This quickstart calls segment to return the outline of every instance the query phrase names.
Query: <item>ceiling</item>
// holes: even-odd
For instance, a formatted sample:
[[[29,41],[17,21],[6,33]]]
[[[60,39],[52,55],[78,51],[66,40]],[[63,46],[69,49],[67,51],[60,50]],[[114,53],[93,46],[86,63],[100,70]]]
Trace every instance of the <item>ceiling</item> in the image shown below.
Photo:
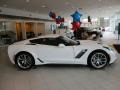
[[[107,17],[111,16],[120,10],[120,0],[0,0],[0,7],[4,7],[18,9],[26,11],[28,11],[36,13],[44,14],[48,15],[49,11],[53,11],[58,15],[66,17],[70,16],[75,11],[77,10],[81,12],[82,14],[83,12],[83,16],[85,16],[89,15],[93,17]]]

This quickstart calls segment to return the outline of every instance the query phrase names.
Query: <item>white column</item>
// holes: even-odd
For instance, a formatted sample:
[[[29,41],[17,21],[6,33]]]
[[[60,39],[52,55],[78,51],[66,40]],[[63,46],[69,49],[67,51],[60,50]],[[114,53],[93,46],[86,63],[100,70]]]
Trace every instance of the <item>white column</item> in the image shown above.
[[[22,33],[23,39],[27,39],[26,35],[26,31],[25,22],[22,22]]]
[[[34,32],[36,38],[38,36],[37,27],[37,22],[35,22],[34,25]]]

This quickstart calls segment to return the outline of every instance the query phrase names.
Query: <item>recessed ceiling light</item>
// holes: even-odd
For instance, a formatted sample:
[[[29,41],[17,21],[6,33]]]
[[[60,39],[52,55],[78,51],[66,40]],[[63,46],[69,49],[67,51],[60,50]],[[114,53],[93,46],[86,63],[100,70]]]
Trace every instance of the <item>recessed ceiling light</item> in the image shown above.
[[[66,6],[67,5],[71,4],[69,2],[65,2]]]
[[[48,7],[45,5],[40,6],[43,8],[44,8]]]
[[[105,20],[109,20],[109,17],[104,17]]]
[[[111,6],[107,7],[111,9],[112,7]]]
[[[26,0],[27,3],[31,2],[29,1],[31,0]]]
[[[98,0],[100,2],[103,0]]]

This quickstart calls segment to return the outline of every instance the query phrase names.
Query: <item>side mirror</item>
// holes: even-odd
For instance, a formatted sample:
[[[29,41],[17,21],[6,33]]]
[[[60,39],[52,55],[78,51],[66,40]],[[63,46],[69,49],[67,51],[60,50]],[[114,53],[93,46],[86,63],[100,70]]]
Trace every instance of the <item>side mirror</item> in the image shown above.
[[[77,41],[77,44],[80,45],[80,41]]]
[[[63,44],[59,44],[58,46],[63,48],[64,47],[66,46]]]

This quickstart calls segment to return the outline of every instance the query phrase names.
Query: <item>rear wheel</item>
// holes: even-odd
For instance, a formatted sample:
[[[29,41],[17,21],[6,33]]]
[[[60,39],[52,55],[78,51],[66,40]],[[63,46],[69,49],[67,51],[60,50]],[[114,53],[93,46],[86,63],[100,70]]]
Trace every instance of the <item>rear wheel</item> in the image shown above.
[[[96,69],[100,69],[105,67],[108,63],[109,62],[109,58],[107,54],[107,53],[101,51],[98,51],[94,52],[89,56],[88,61],[88,65]]]
[[[22,52],[18,54],[17,54],[15,58],[15,63],[20,69],[25,70],[32,68],[33,65],[35,64],[34,59],[32,55],[26,52]]]

